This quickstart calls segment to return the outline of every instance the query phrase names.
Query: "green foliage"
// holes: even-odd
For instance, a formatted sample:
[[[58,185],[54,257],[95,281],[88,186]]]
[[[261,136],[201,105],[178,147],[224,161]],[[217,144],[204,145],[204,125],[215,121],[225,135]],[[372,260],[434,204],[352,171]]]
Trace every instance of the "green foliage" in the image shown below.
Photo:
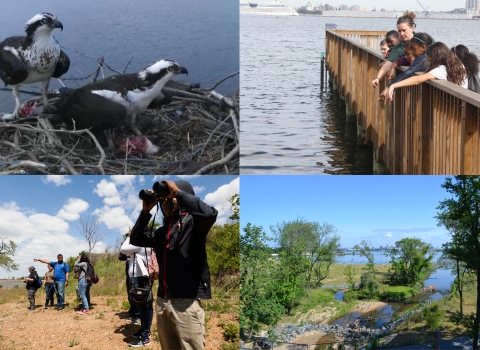
[[[240,347],[238,343],[225,342],[221,344],[219,349],[222,350],[236,350],[240,349]]]
[[[271,256],[267,244],[268,239],[265,233],[261,227],[252,226],[249,222],[244,229],[244,233],[240,236],[241,265],[240,284],[240,325],[241,333],[250,337],[253,331],[258,331],[262,324],[269,326],[275,326],[285,309],[274,299],[268,294],[270,286],[274,283],[274,261],[270,259]]]
[[[121,306],[122,310],[129,310],[130,308],[130,303],[126,300],[122,300],[122,304]]]
[[[238,219],[239,219],[239,195],[236,194],[229,199],[232,209],[232,214],[229,219],[236,220],[236,222],[224,224],[223,226],[216,226],[211,229],[207,238],[207,253],[209,266],[211,275],[217,278],[221,278],[226,275],[230,275],[233,273],[238,273],[240,266],[240,240],[239,235],[240,231]]]
[[[359,294],[363,297],[361,298],[366,298],[371,299],[377,297],[379,294],[379,284],[376,279],[375,277],[375,273],[373,273],[369,271],[368,271],[362,275],[360,279],[360,286],[359,286],[361,293]]]
[[[354,290],[344,291],[344,300],[347,304],[348,303],[352,301],[356,301],[355,300],[359,299],[359,292]]]
[[[13,257],[16,250],[16,244],[11,240],[10,239],[8,243],[5,242],[7,238],[3,237],[0,237],[0,268],[2,268],[8,272],[12,270],[18,270],[18,265],[17,263],[16,265],[11,257],[12,255]]]
[[[467,334],[469,337],[473,337],[475,333],[474,323],[475,319],[475,313],[466,314],[462,314],[462,313],[458,311],[455,311],[450,314],[448,318],[450,322],[451,322],[458,326],[463,326],[466,330]]]
[[[74,339],[71,339],[69,343],[69,347],[72,347],[77,345],[81,342],[76,338],[72,338]]]
[[[328,277],[330,267],[335,261],[335,252],[340,246],[340,237],[335,234],[336,230],[334,226],[327,223],[309,222],[300,217],[295,220],[286,222],[269,227],[275,235],[280,248],[280,252],[283,252],[289,261],[295,263],[292,267],[305,276],[306,288],[307,295],[311,286],[320,288],[322,280]]]
[[[356,271],[356,268],[352,265],[350,264],[346,266],[343,273],[346,277],[347,281],[349,285],[349,289],[352,290],[354,289],[354,279]]]
[[[431,261],[433,259],[434,255],[433,247],[417,238],[405,238],[395,243],[395,247],[389,250],[388,254],[391,258],[391,265],[392,273],[390,277],[390,285],[403,285],[412,286],[428,276],[432,271],[433,265]]]
[[[438,329],[440,326],[440,324],[443,319],[445,315],[445,310],[440,310],[438,304],[435,304],[430,307],[426,307],[423,312],[424,318],[425,316],[426,323],[429,328],[429,329],[433,331]]]
[[[366,265],[366,272],[361,276],[360,281],[360,288],[361,292],[360,295],[365,298],[374,298],[378,296],[379,290],[379,284],[377,281],[375,271],[375,265],[372,245],[369,241],[362,240],[359,245],[355,245],[354,248],[359,250],[361,255],[367,258],[368,263]]]
[[[392,286],[385,289],[384,289],[380,295],[380,299],[386,301],[399,301],[410,297],[416,294],[416,290],[414,288],[403,286]]]
[[[224,331],[224,337],[226,341],[233,343],[238,343],[240,336],[239,325],[236,323],[228,323],[223,325],[222,326],[222,327]]]

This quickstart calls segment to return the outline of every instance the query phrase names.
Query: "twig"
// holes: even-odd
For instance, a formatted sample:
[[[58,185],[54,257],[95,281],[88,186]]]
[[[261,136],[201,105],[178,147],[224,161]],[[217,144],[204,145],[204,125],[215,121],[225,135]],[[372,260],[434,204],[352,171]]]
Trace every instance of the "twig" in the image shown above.
[[[237,144],[235,148],[225,157],[217,161],[207,165],[198,170],[194,175],[201,175],[212,170],[213,169],[224,164],[225,164],[231,160],[234,156],[238,155],[239,149],[239,144]]]
[[[223,78],[212,87],[212,88],[206,90],[213,90],[219,85],[226,80],[239,74],[239,72],[234,72],[236,73],[233,73]]]
[[[133,59],[133,55],[127,64],[123,71],[123,73],[125,73],[128,67],[132,61]]]

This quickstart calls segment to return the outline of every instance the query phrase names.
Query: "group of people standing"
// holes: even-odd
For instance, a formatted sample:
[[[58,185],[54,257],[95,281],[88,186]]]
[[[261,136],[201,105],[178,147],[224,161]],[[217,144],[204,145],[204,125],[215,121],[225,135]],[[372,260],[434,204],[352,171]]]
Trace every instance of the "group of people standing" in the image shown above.
[[[46,273],[42,284],[46,291],[45,310],[54,305],[54,293],[57,297],[57,304],[55,309],[59,311],[65,308],[64,300],[65,288],[68,284],[70,270],[68,265],[63,260],[63,255],[58,253],[57,261],[50,261],[36,258],[34,261],[44,263],[48,265],[48,270]],[[35,310],[35,292],[41,287],[38,283],[39,277],[35,267],[30,265],[29,270],[29,276],[24,279],[24,283],[26,283],[26,289],[28,290],[29,310]]]
[[[469,90],[480,93],[480,82],[478,77],[480,60],[464,45],[457,45],[451,48],[441,42],[436,42],[431,36],[426,33],[415,32],[416,25],[415,20],[416,15],[412,12],[406,11],[397,21],[397,31],[391,31],[386,34],[385,42],[381,41],[381,50],[386,60],[381,65],[376,77],[371,83],[374,88],[378,86],[380,80],[388,74],[391,81],[379,96],[386,101],[393,100],[393,93],[396,88],[415,85],[434,79],[446,80]],[[393,78],[396,66],[408,66],[407,70]],[[415,72],[426,72],[422,75],[412,76]]]

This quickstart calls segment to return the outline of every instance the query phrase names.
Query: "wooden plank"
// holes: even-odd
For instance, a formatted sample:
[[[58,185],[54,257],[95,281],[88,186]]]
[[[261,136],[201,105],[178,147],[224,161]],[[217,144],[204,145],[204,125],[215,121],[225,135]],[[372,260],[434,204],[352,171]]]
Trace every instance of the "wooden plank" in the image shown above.
[[[479,109],[472,105],[467,103],[464,100],[462,111],[462,118],[464,126],[463,129],[464,138],[463,155],[463,163],[462,174],[471,175],[479,175],[479,149],[480,145],[479,138],[480,134],[479,133],[480,124],[479,119]]]

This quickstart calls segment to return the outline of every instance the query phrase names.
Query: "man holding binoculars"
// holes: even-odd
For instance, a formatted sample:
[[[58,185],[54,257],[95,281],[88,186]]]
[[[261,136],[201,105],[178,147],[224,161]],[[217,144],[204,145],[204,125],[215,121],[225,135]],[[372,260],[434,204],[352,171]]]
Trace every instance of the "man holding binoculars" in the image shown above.
[[[164,180],[160,183],[154,183],[153,190],[142,190],[139,195],[143,202],[142,210],[132,230],[130,240],[131,244],[138,246],[155,248],[157,258],[160,271],[159,278],[159,288],[157,293],[156,310],[158,334],[162,349],[175,349],[190,350],[205,349],[205,339],[204,311],[201,305],[201,299],[211,299],[210,278],[206,252],[206,236],[215,222],[218,213],[216,209],[209,206],[196,197],[192,185],[186,181],[170,181]],[[157,229],[151,238],[143,233],[151,218],[150,212],[157,204],[161,203],[160,207],[164,216],[162,226]]]

